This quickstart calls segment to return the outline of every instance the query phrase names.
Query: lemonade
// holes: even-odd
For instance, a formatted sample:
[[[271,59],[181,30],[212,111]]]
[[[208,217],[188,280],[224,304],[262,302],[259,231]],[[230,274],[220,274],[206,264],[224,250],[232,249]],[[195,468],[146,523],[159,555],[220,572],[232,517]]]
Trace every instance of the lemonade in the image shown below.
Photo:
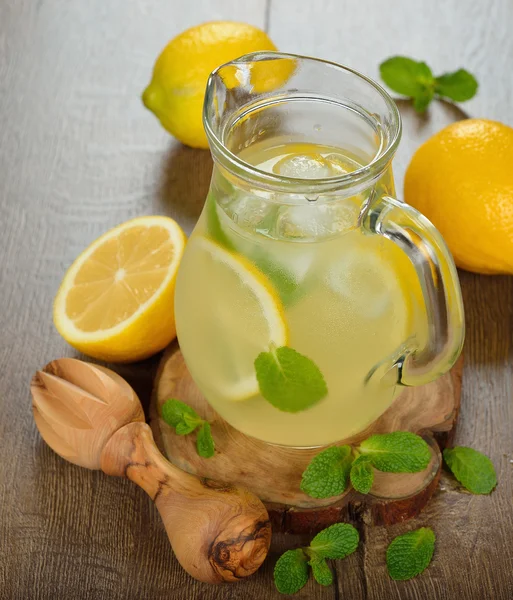
[[[317,198],[294,193],[278,199],[271,191],[242,189],[223,173],[216,172],[204,210],[187,246],[178,276],[175,306],[180,346],[194,380],[216,411],[235,428],[249,435],[272,443],[295,446],[317,446],[343,439],[362,430],[383,413],[400,391],[396,364],[406,354],[424,346],[427,335],[427,318],[418,277],[410,258],[392,241],[364,230],[359,216],[371,194],[394,194],[392,175],[388,168],[375,185],[355,195]],[[297,412],[281,410],[262,397],[255,371],[255,361],[258,355],[286,345],[312,360],[323,375],[328,393],[313,405]],[[351,172],[361,167],[362,158],[339,147],[275,140],[271,143],[257,142],[239,154],[241,159],[265,172],[287,177],[320,179]]]
[[[318,59],[273,52],[258,52],[241,57],[214,70],[207,83],[203,120],[215,166],[205,207],[187,245],[177,278],[175,305],[178,338],[188,370],[210,404],[230,424],[243,433],[274,444],[308,447],[334,443],[361,432],[387,409],[405,386],[418,386],[434,380],[452,367],[461,351],[464,333],[461,293],[454,262],[440,234],[422,214],[396,199],[391,164],[402,133],[399,111],[390,96],[374,82],[348,68]],[[272,77],[285,64],[287,77]],[[260,83],[273,80],[272,87]]]

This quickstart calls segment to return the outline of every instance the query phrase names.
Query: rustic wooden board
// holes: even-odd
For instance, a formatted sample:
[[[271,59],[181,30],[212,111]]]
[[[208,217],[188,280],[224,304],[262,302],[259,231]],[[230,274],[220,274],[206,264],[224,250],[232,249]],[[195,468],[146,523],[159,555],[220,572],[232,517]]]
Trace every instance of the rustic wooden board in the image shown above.
[[[41,441],[31,417],[29,383],[32,373],[55,357],[76,354],[57,336],[51,321],[52,300],[65,268],[88,244],[108,228],[136,215],[161,213],[175,218],[190,233],[207,193],[211,166],[210,153],[186,149],[168,136],[142,106],[138,96],[146,84],[154,58],[169,38],[187,27],[207,19],[241,19],[267,28],[280,49],[312,54],[348,64],[376,78],[378,62],[391,55],[404,54],[428,61],[437,72],[465,67],[474,72],[480,83],[479,96],[461,107],[472,116],[498,119],[512,125],[513,3],[509,0],[434,0],[360,1],[234,0],[95,0],[68,2],[61,0],[3,0],[0,4],[0,404],[0,600],[262,600],[282,600],[271,580],[276,553],[308,541],[309,536],[275,536],[272,556],[252,579],[230,588],[208,587],[189,578],[175,560],[160,520],[146,494],[128,482],[72,466],[59,458]],[[489,498],[462,493],[443,473],[440,488],[418,519],[391,527],[359,527],[363,541],[356,554],[333,564],[335,583],[326,589],[311,581],[296,597],[300,600],[412,600],[511,600],[513,596],[513,464],[513,278],[460,274],[465,306],[467,331],[461,415],[455,442],[485,451],[498,467],[499,487]],[[409,582],[394,582],[386,575],[385,549],[394,536],[421,525],[431,526],[438,536],[434,560],[427,572]],[[435,104],[421,120],[406,103],[400,102],[405,128],[394,167],[398,192],[402,191],[402,175],[414,149],[428,136],[463,114],[449,104]],[[117,368],[147,405],[159,357],[143,363]]]
[[[164,354],[156,378],[151,410],[152,426],[157,442],[170,461],[185,471],[220,482],[243,486],[256,494],[267,504],[275,528],[290,533],[313,532],[336,521],[349,520],[363,520],[369,524],[393,524],[417,516],[435,491],[441,468],[440,449],[433,436],[437,436],[442,449],[453,436],[460,405],[461,381],[463,362],[461,358],[450,373],[433,383],[417,388],[406,388],[385,413],[365,430],[349,439],[341,440],[338,445],[356,443],[374,433],[383,433],[402,430],[423,434],[431,443],[433,458],[426,470],[415,474],[397,474],[376,472],[371,495],[363,496],[350,489],[340,496],[322,500],[311,498],[300,490],[301,475],[313,457],[319,452],[320,448],[300,449],[276,446],[245,436],[226,423],[209,405],[190,376],[178,346],[174,343]],[[195,445],[195,436],[180,436],[160,418],[162,404],[171,397],[179,399],[194,407],[200,416],[210,421],[216,445],[216,455],[208,460],[198,456]]]

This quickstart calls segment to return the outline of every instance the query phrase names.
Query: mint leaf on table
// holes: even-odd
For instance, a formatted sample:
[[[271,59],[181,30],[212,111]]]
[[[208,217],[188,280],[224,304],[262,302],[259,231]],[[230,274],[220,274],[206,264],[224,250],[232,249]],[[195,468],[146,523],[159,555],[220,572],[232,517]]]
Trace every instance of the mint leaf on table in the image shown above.
[[[400,94],[410,97],[415,98],[427,88],[434,86],[434,78],[431,70],[426,63],[414,60],[410,58],[402,56],[396,56],[388,59],[380,64],[380,75],[384,82],[394,91]]]
[[[437,95],[459,102],[470,100],[476,94],[478,87],[478,83],[474,76],[464,69],[460,69],[452,73],[447,73],[435,78],[435,91]]]
[[[408,432],[399,432],[384,434],[374,434],[362,442],[358,448],[360,454],[369,458],[373,466],[380,471],[398,473],[410,473],[422,471],[428,466],[431,459],[431,452],[427,443],[418,435]]]
[[[333,575],[329,566],[326,562],[327,558],[337,559],[344,558],[355,551],[359,542],[359,533],[352,525],[344,523],[337,523],[321,531],[312,540],[309,547],[286,551],[278,560],[274,569],[274,581],[279,592],[286,594],[293,594],[300,590],[308,581],[309,573],[309,566],[311,566],[315,580],[322,585],[327,586],[333,582]]]
[[[293,594],[300,590],[307,582],[309,577],[308,558],[300,547],[299,549],[289,550],[280,556],[274,568],[274,579],[277,590],[284,594]]]
[[[346,523],[337,523],[318,533],[312,540],[308,549],[312,553],[315,558],[323,559],[327,558],[334,559],[342,559],[354,552],[358,546],[359,540],[359,534],[355,527]]]
[[[435,93],[433,88],[429,87],[421,91],[418,95],[414,97],[413,102],[414,107],[416,111],[420,113],[424,112],[434,97]]]
[[[204,421],[199,430],[197,434],[197,451],[199,455],[205,458],[209,458],[215,455],[215,447],[211,432],[211,427],[209,422]]]
[[[352,452],[350,446],[347,445],[339,447],[331,447],[324,450],[315,456],[308,465],[302,476],[300,487],[303,492],[314,498],[327,498],[341,494],[347,488],[351,466],[353,459]]]
[[[487,456],[471,448],[461,446],[443,450],[443,457],[449,468],[456,478],[466,489],[475,494],[488,494],[494,489],[497,484],[496,472],[493,464]]]
[[[161,413],[164,421],[169,425],[174,428],[177,435],[187,435],[193,432],[199,428],[196,442],[198,454],[206,459],[214,456],[215,450],[214,441],[211,434],[211,428],[209,423],[200,417],[194,409],[185,403],[176,399],[170,399],[163,404]]]
[[[424,62],[401,56],[393,56],[380,64],[380,76],[389,88],[398,93],[413,99],[414,108],[420,113],[424,112],[432,100],[436,96],[448,98],[454,101],[461,102],[471,99],[477,91],[478,84],[475,78],[466,70],[460,69],[452,73],[446,73],[434,78],[431,68]]]
[[[350,474],[350,480],[352,485],[355,490],[363,494],[368,494],[371,490],[374,478],[374,472],[372,466],[371,458],[369,456],[361,455],[352,463]]]
[[[327,387],[322,373],[313,361],[290,347],[282,346],[259,354],[255,361],[256,376],[262,396],[274,406],[280,410],[293,413],[307,409],[323,399],[327,394]]]
[[[431,528],[421,528],[397,537],[392,541],[387,550],[386,559],[387,566],[390,577],[395,580],[408,580],[423,572],[429,566],[434,552],[435,542],[435,535]]]
[[[330,586],[333,582],[333,574],[325,559],[318,559],[314,558],[309,561],[309,565],[311,566],[313,575],[316,581],[321,585],[326,586]]]

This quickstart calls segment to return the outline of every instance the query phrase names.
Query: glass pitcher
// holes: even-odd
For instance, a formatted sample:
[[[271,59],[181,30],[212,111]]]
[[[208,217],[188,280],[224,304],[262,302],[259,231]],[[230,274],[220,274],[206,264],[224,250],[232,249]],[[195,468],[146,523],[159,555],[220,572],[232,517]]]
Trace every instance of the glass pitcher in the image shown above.
[[[461,292],[453,260],[439,232],[418,211],[396,199],[391,164],[401,133],[400,115],[394,101],[379,85],[351,69],[316,59],[279,53],[262,52],[246,55],[213,71],[208,82],[204,110],[204,122],[214,161],[211,185],[204,209],[187,245],[178,275],[175,304],[178,338],[189,371],[210,404],[231,425],[247,435],[276,444],[303,447],[325,445],[359,433],[380,416],[406,386],[415,386],[434,380],[451,368],[460,353],[465,333]]]

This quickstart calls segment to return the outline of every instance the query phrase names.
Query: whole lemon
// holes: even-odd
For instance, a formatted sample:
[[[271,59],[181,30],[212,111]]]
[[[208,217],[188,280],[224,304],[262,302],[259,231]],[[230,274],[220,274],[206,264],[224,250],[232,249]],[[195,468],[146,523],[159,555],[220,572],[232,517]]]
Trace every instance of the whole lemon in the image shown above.
[[[142,98],[145,106],[157,116],[164,128],[186,145],[199,148],[207,148],[208,144],[202,121],[202,110],[206,85],[209,74],[217,67],[250,52],[269,50],[273,51],[277,49],[265,32],[252,25],[237,22],[220,21],[205,23],[188,29],[169,42],[155,63],[152,80],[144,92]]]
[[[513,274],[513,128],[499,122],[480,119],[467,119],[452,124],[434,135],[416,151],[406,172],[404,194],[406,202],[414,206],[430,219],[443,235],[459,268],[485,274]]]

